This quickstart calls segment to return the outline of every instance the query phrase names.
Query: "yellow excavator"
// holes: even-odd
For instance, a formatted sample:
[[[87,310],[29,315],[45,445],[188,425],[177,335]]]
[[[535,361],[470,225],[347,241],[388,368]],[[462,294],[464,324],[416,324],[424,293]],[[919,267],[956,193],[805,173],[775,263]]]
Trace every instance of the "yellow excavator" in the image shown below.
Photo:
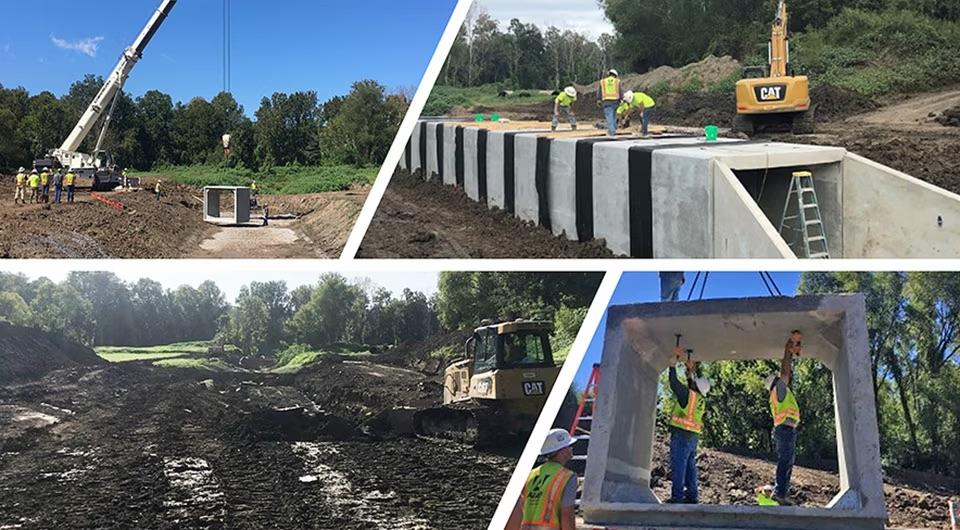
[[[790,62],[790,51],[788,35],[788,14],[785,0],[779,0],[768,49],[768,65],[744,68],[743,78],[736,83],[737,112],[734,122],[734,130],[751,135],[760,130],[789,128],[795,134],[813,133],[813,116],[807,76],[793,74]]]
[[[560,368],[554,362],[550,339],[554,328],[552,322],[518,319],[495,323],[485,319],[465,344],[465,358],[453,362],[445,370],[443,380],[443,405],[419,410],[413,414],[414,431],[419,435],[454,439],[477,446],[491,445],[505,437],[529,435],[556,380]]]

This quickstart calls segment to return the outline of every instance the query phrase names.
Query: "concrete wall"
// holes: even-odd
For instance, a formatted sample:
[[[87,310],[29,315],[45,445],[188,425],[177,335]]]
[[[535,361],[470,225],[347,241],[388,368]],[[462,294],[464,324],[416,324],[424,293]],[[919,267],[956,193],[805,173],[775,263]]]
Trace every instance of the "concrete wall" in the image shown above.
[[[713,256],[719,258],[796,258],[794,254],[756,202],[752,200],[731,170],[721,162],[714,161],[715,166],[714,193],[713,192],[715,219],[713,249]]]
[[[849,152],[844,158],[843,166],[844,257],[851,258],[897,257],[910,258],[960,258],[960,196]]]
[[[882,488],[879,443],[871,378],[863,295],[826,295],[789,298],[761,298],[658,303],[611,307],[608,312],[598,394],[589,448],[581,507],[586,523],[641,526],[645,528],[739,528],[822,529],[826,528],[883,529],[886,516]],[[777,507],[662,504],[650,487],[658,378],[669,365],[676,332],[684,334],[681,345],[693,349],[696,358],[707,361],[777,358],[787,335],[796,328],[804,332],[804,356],[818,359],[831,369],[833,376],[840,474],[840,490],[828,507]],[[729,412],[712,409],[707,395],[707,415]]]

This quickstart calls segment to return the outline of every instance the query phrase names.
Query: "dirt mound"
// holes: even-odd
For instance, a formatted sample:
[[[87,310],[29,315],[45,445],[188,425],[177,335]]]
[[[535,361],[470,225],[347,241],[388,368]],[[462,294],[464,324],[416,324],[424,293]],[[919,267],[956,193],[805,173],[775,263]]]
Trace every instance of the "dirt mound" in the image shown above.
[[[949,127],[960,127],[960,106],[956,106],[945,110],[934,118],[934,121],[942,125]]]
[[[0,384],[14,380],[40,377],[54,370],[81,366],[94,366],[105,363],[93,350],[55,334],[32,328],[14,326],[5,322],[0,322]]]
[[[631,73],[622,75],[622,84],[625,90],[649,90],[658,86],[666,86],[671,90],[678,90],[693,83],[703,86],[723,81],[741,70],[740,63],[730,56],[717,57],[710,55],[700,61],[677,68],[665,65],[661,66],[642,74]],[[589,92],[594,93],[598,91],[600,82],[596,80],[593,84],[577,86],[579,93]]]
[[[839,120],[853,115],[867,112],[877,109],[879,105],[871,99],[847,89],[827,84],[815,86],[811,91],[811,100],[816,109],[816,120],[822,122]]]
[[[373,258],[501,258],[614,257],[601,240],[582,243],[555,236],[544,228],[523,221],[503,211],[490,209],[468,198],[461,190],[434,182],[427,182],[398,170],[393,176],[358,252],[358,257]]]

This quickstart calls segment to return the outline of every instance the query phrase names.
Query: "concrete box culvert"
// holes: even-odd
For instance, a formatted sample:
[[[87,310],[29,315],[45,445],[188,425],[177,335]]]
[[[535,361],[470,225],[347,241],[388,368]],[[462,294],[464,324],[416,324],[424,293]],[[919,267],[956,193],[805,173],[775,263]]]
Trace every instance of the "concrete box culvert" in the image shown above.
[[[644,258],[795,258],[799,249],[792,249],[778,232],[792,172],[803,169],[812,172],[831,257],[844,258],[898,257],[903,258],[960,257],[960,196],[835,147],[726,139],[708,143],[700,138],[669,136],[645,139],[629,136],[607,139],[593,131],[551,134],[538,123],[481,123],[419,121],[406,148],[399,167],[423,178],[462,188],[469,198],[549,229],[555,235],[581,241],[600,239],[617,255]]]
[[[791,298],[755,298],[657,303],[615,306],[608,310],[598,393],[587,460],[581,505],[585,521],[592,524],[639,526],[644,528],[805,529],[882,529],[886,520],[878,433],[871,376],[863,295],[808,295]],[[804,356],[819,360],[832,371],[839,465],[840,491],[826,507],[779,507],[663,504],[650,487],[659,375],[669,366],[676,333],[683,334],[682,344],[694,349],[698,361],[776,359],[782,356],[784,340],[794,328],[804,332]],[[707,398],[708,415],[731,412],[711,409]]]
[[[242,225],[250,222],[251,191],[249,187],[229,186],[208,186],[203,188],[203,202],[204,222],[224,226]],[[221,210],[221,200],[226,196],[230,196],[232,211],[225,216]]]

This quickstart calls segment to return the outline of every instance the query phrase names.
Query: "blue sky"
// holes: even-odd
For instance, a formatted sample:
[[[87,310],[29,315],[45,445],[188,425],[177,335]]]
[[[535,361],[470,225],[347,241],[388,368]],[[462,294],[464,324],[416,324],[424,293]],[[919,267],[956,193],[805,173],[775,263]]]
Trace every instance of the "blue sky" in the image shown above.
[[[702,298],[732,298],[770,295],[757,272],[710,272]],[[607,306],[633,303],[656,302],[660,301],[660,284],[658,272],[628,272],[623,274]],[[606,315],[604,315],[599,327],[592,339],[584,359],[575,378],[575,384],[578,389],[584,388],[593,364],[600,361],[603,345],[603,331],[606,325]],[[800,272],[772,272],[771,274],[781,292],[786,296],[794,295],[799,284]],[[696,271],[685,273],[685,283],[680,292],[680,300],[686,300],[696,275]],[[699,298],[700,288],[699,283],[691,299]]]
[[[309,0],[264,1],[232,0],[232,92],[250,117],[257,110],[261,97],[277,92],[316,90],[321,101],[348,92],[353,81],[373,78],[391,89],[417,87],[456,4],[456,0],[426,0],[339,2]],[[0,7],[0,18],[7,29],[0,37],[0,84],[8,88],[22,85],[32,94],[47,90],[62,96],[73,82],[90,73],[107,77],[124,49],[131,44],[159,5],[161,0],[37,0],[30,2],[4,1]],[[175,101],[186,101],[198,95],[209,100],[222,90],[222,0],[179,0],[135,67],[124,89],[136,97],[153,88],[170,94]]]

